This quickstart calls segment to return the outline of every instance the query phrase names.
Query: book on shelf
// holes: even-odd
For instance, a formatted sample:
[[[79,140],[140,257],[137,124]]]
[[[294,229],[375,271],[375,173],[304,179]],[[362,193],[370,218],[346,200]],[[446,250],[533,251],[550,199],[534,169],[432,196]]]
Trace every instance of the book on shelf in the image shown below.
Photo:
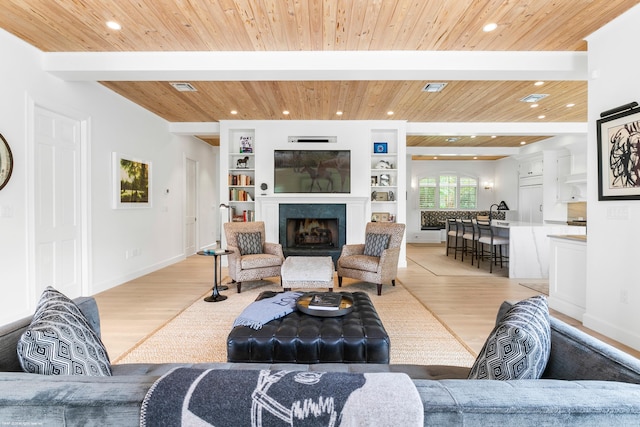
[[[318,293],[313,295],[310,301],[308,306],[310,309],[321,310],[338,310],[342,299],[342,295],[338,293]]]

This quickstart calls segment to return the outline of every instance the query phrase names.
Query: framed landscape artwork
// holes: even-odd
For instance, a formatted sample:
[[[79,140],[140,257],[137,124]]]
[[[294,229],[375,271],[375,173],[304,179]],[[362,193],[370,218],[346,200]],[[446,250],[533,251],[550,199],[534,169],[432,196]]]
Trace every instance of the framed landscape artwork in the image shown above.
[[[137,159],[114,152],[112,161],[113,163],[113,209],[134,208],[147,208],[151,207],[151,162]]]
[[[597,121],[598,167],[598,200],[640,200],[640,108],[632,108],[625,111],[605,117]]]

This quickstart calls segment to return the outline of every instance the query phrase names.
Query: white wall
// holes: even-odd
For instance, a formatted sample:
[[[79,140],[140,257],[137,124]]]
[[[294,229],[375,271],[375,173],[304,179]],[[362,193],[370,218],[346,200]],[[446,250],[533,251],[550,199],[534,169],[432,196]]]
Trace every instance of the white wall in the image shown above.
[[[601,112],[640,99],[640,88],[637,71],[640,67],[640,58],[637,54],[637,24],[640,20],[640,6],[636,6],[626,13],[596,32],[588,38],[589,86],[589,125],[587,158],[588,172],[587,188],[588,194],[587,293],[587,304],[584,325],[640,350],[640,282],[636,267],[640,237],[640,201],[598,201],[597,190],[597,155],[596,122]]]
[[[464,174],[478,179],[479,185],[477,205],[479,210],[489,210],[491,205],[504,200],[511,209],[517,208],[517,162],[511,158],[492,161],[416,160],[408,160],[409,167],[407,189],[408,193],[407,204],[407,242],[413,242],[430,241],[429,235],[421,230],[418,183],[422,177],[448,173]],[[484,182],[491,182],[495,185],[492,190],[484,190]]]
[[[29,291],[29,273],[31,260],[27,257],[30,239],[28,219],[30,202],[29,185],[33,171],[29,170],[29,153],[27,145],[28,121],[27,106],[32,102],[64,114],[70,112],[87,120],[90,125],[88,138],[89,166],[89,246],[90,283],[84,285],[92,294],[177,260],[183,258],[183,216],[182,211],[184,190],[183,161],[185,154],[200,161],[201,207],[200,238],[201,247],[215,240],[216,219],[211,216],[211,208],[217,198],[213,177],[217,176],[215,150],[203,142],[192,137],[180,137],[169,134],[167,122],[128,101],[97,83],[76,83],[64,82],[41,71],[41,52],[0,29],[0,54],[8,60],[0,61],[0,131],[10,144],[15,161],[13,174],[7,186],[0,193],[0,269],[2,273],[0,311],[0,324],[29,314],[36,301]],[[112,210],[111,155],[114,151],[152,161],[152,209]],[[125,260],[125,251],[131,248],[140,249],[140,256]]]

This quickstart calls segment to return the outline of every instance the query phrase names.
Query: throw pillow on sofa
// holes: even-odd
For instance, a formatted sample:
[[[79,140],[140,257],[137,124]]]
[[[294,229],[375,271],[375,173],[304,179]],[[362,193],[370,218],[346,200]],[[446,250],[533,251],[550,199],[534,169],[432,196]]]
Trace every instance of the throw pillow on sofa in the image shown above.
[[[51,287],[47,287],[41,297],[31,323],[18,342],[17,351],[20,364],[25,372],[49,375],[70,375],[111,376],[111,367],[107,352],[99,337],[90,326],[86,318],[74,302],[58,291]]]
[[[261,234],[262,233],[256,232],[254,233],[238,233],[237,236],[238,248],[241,255],[258,254],[263,254]]]
[[[369,256],[381,257],[382,253],[388,246],[390,238],[390,234],[383,234],[367,233],[365,239],[365,244],[363,254]]]
[[[546,298],[542,296],[537,296],[519,302],[509,309],[499,321],[489,336],[471,369],[468,379],[485,379],[504,380],[527,379],[539,379],[543,373],[550,355],[551,343],[549,312]]]

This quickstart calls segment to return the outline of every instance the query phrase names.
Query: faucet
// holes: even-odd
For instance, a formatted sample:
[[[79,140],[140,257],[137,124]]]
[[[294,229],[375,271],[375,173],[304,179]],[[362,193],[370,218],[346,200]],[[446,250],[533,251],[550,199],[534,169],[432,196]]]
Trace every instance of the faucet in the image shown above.
[[[491,205],[489,211],[489,222],[491,222],[492,218],[492,208],[495,206],[497,209],[499,206],[499,204],[495,204],[495,203]]]

